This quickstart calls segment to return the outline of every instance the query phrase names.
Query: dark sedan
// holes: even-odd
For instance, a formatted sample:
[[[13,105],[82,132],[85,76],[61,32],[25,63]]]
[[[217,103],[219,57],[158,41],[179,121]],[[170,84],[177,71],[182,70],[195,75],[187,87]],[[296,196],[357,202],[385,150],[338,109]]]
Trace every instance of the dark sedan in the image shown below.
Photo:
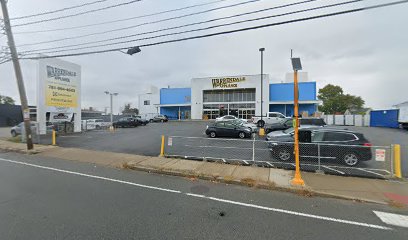
[[[113,123],[113,127],[117,128],[122,127],[122,128],[127,127],[136,127],[140,125],[140,123],[136,118],[130,117],[124,117]]]
[[[362,161],[366,161],[371,160],[372,156],[371,149],[371,143],[365,138],[363,134],[352,131],[323,128],[312,128],[310,129],[299,129],[299,136],[300,146],[299,148],[301,160],[315,160],[319,158],[322,160],[334,163],[344,164],[351,167],[358,165]],[[282,138],[269,140],[268,145],[273,157],[282,161],[290,161],[294,159],[293,149],[294,145],[294,139],[293,134]]]
[[[291,128],[293,125],[293,119],[286,119],[284,121],[272,124],[265,125],[265,132],[268,133],[279,130],[285,130]],[[304,125],[317,126],[323,127],[327,125],[326,124],[324,120],[320,118],[315,118],[309,117],[307,118],[301,118],[299,119],[300,123],[300,126]]]
[[[228,121],[224,121],[226,122],[217,122],[212,125],[208,126],[205,132],[208,136],[212,138],[219,137],[238,137],[242,139],[244,138],[248,138],[251,136],[252,130],[248,127],[241,125],[233,124],[235,123]]]

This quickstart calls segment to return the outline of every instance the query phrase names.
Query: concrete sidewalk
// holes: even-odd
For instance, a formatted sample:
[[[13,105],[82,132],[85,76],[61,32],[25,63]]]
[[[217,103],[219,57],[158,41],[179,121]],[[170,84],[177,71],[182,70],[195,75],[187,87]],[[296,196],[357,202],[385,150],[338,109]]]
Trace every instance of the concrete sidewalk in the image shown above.
[[[131,169],[164,174],[198,178],[209,180],[231,183],[270,189],[278,189],[288,191],[299,192],[308,195],[316,194],[321,195],[376,203],[387,204],[400,207],[408,207],[408,182],[404,181],[392,181],[318,174],[305,172],[301,172],[306,185],[305,187],[301,188],[291,186],[290,182],[295,172],[281,169],[226,164],[159,157],[152,157],[136,155],[79,149],[75,148],[64,148],[49,146],[45,146],[35,145],[35,153],[41,156],[90,163],[112,167]],[[0,150],[25,153],[25,144],[11,142],[0,140]]]

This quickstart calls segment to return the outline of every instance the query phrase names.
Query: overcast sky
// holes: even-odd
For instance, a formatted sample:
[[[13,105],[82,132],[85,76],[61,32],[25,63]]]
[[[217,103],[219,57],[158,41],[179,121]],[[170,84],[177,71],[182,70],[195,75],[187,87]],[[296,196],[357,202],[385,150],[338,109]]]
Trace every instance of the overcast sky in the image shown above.
[[[198,77],[255,74],[260,73],[260,57],[258,49],[265,46],[264,72],[270,74],[272,82],[281,82],[292,67],[289,60],[291,47],[295,50],[295,55],[301,57],[304,71],[309,72],[309,79],[317,82],[319,89],[327,84],[340,85],[346,93],[361,96],[366,102],[366,106],[376,109],[389,108],[393,105],[408,100],[407,42],[408,4],[385,8],[249,31],[214,37],[142,48],[142,52],[132,56],[117,52],[75,57],[66,57],[62,59],[79,64],[82,68],[82,107],[93,107],[102,110],[109,105],[109,100],[104,91],[118,92],[119,96],[115,100],[115,113],[127,102],[137,107],[137,97],[149,84],[159,87],[189,87],[191,78]],[[13,28],[17,46],[32,43],[110,30],[233,4],[248,0],[230,0],[175,12],[116,23],[63,31],[29,34],[17,34],[18,32],[31,31],[82,25],[120,19],[163,11],[216,0],[146,0],[136,3],[95,13],[32,25]],[[136,28],[93,36],[33,46],[19,47],[19,52],[23,51],[47,48],[98,40],[138,33],[226,16],[299,1],[298,0],[286,1],[260,0],[260,1],[170,21],[146,25]],[[124,47],[257,25],[282,21],[336,11],[388,2],[392,1],[367,0],[345,6],[219,28],[193,33],[117,45],[112,47]],[[34,1],[20,0],[8,0],[10,17],[17,17],[72,6],[94,0],[38,0]],[[343,1],[320,0],[310,3],[237,18],[214,22],[145,36],[150,36],[264,16],[299,10]],[[22,60],[22,67],[29,103],[35,106],[36,96],[37,62],[32,60]],[[0,66],[0,94],[19,99],[13,68],[9,62]],[[112,0],[82,8],[39,17],[11,21],[14,25],[30,21],[70,14],[129,1],[130,0]],[[6,37],[0,35],[0,46],[6,46]],[[95,50],[113,48],[107,46],[88,50]]]

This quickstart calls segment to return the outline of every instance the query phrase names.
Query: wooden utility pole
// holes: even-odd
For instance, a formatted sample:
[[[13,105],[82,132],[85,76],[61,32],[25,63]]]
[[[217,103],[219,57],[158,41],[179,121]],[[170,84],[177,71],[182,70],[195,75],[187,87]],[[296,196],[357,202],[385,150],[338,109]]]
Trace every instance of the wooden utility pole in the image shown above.
[[[9,46],[16,77],[20,98],[22,111],[24,120],[27,148],[29,150],[33,149],[32,135],[31,130],[30,121],[30,117],[26,94],[20,65],[11,28],[9,16],[7,8],[7,4],[6,0],[0,0],[1,5],[3,14],[3,18],[5,30],[8,40],[8,44]]]

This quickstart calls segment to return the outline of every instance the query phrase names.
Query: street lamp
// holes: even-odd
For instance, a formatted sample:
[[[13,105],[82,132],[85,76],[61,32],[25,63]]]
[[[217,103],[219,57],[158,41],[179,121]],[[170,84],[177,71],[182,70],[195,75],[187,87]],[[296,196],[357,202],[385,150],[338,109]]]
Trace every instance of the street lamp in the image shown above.
[[[260,48],[259,50],[261,54],[261,91],[260,89],[261,93],[261,112],[260,128],[259,135],[261,136],[265,135],[264,129],[263,112],[263,53],[265,50],[265,48]]]
[[[117,93],[111,93],[108,91],[103,92],[108,95],[110,95],[110,118],[111,126],[113,126],[113,96],[117,96],[119,94]]]
[[[291,182],[294,185],[299,185],[303,186],[304,182],[302,178],[301,179],[300,169],[299,148],[299,130],[298,132],[299,124],[299,119],[298,100],[299,96],[298,85],[298,71],[303,69],[302,68],[300,58],[293,58],[291,53],[291,60],[294,73],[294,127],[294,139],[295,165],[295,175]]]

